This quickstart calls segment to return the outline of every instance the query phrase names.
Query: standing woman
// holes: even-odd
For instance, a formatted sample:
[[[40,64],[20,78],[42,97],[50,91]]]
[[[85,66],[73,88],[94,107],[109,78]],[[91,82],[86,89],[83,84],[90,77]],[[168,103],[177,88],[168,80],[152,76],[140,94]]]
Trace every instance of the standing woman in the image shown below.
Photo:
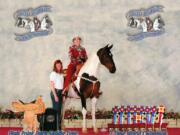
[[[50,75],[50,82],[51,94],[50,92],[52,103],[53,109],[57,110],[58,114],[58,117],[60,123],[62,104],[62,98],[63,100],[62,93],[64,83],[63,68],[61,60],[56,60],[54,63],[53,70]]]

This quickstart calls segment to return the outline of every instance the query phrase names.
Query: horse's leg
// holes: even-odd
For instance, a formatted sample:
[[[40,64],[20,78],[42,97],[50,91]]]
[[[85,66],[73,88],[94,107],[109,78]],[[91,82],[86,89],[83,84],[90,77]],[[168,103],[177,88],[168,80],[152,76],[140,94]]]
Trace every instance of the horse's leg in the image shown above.
[[[96,108],[97,98],[95,97],[93,97],[91,101],[92,101],[92,121],[93,129],[95,133],[99,131],[98,130],[96,127],[96,119],[95,114]]]
[[[81,96],[82,110],[83,119],[82,126],[82,132],[85,133],[87,132],[86,121],[86,116],[87,112],[86,107],[86,100],[84,96],[82,94]]]

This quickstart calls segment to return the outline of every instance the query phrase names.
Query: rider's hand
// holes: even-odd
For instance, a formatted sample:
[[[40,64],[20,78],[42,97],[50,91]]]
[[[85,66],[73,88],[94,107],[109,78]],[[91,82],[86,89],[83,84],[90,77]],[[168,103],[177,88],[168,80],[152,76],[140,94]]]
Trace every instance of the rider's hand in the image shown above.
[[[66,92],[66,90],[63,90],[62,93],[64,96]]]

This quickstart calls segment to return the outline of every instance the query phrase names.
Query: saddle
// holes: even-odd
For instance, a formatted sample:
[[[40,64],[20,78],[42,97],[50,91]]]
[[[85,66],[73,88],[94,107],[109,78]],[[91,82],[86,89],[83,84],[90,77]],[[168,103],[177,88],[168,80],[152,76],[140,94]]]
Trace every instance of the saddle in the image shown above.
[[[40,114],[44,113],[45,111],[45,105],[43,101],[41,96],[39,96],[36,100],[29,103],[25,103],[20,100],[18,101],[12,102],[12,107],[15,112],[23,112],[24,114],[23,120],[22,121],[23,127],[23,131],[33,132],[36,133],[39,127],[39,124],[37,119],[37,115]]]

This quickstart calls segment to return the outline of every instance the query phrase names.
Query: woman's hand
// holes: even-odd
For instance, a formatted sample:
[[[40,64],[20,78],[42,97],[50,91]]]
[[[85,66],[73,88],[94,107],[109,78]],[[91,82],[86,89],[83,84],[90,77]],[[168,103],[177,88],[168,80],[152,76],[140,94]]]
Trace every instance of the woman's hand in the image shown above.
[[[58,96],[56,94],[54,97],[56,102],[60,101],[59,100]]]

